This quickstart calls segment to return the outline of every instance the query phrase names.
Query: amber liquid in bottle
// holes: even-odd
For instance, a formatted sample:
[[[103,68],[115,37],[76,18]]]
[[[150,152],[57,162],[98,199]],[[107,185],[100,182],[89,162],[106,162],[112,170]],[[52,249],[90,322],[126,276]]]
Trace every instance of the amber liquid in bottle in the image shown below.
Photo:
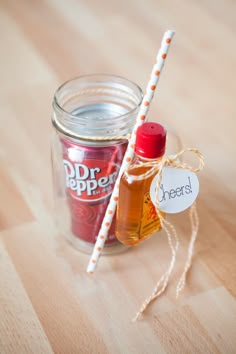
[[[120,242],[126,245],[131,246],[137,245],[149,237],[155,232],[161,230],[160,220],[158,216],[154,205],[151,200],[149,190],[150,192],[150,186],[152,181],[155,176],[153,175],[146,179],[142,180],[130,180],[125,173],[121,178],[119,190],[119,199],[117,207],[116,232],[116,236]],[[148,171],[151,167],[137,166],[137,168],[135,167],[131,169],[130,174],[135,176],[140,175]],[[131,166],[143,160],[137,156],[131,164]],[[162,213],[163,217],[164,213]]]

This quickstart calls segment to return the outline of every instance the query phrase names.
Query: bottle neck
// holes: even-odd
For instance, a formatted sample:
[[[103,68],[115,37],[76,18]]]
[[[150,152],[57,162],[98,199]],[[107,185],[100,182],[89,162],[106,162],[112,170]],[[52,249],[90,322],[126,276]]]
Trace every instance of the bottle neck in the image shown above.
[[[161,161],[164,155],[160,156],[156,158],[146,158],[141,156],[136,153],[136,155],[135,159],[141,162],[151,162],[155,161],[157,162]]]

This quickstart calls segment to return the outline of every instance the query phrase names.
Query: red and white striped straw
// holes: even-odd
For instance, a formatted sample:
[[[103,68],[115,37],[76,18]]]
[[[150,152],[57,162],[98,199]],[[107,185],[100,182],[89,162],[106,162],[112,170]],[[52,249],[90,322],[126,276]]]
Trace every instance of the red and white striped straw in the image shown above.
[[[164,34],[161,45],[157,55],[157,59],[151,73],[151,77],[148,83],[144,97],[137,118],[136,123],[131,136],[119,173],[108,205],[93,251],[86,271],[90,274],[94,273],[96,267],[103,248],[108,235],[109,229],[111,225],[116,209],[119,193],[119,183],[122,175],[124,171],[128,169],[130,163],[134,156],[134,149],[136,138],[136,132],[138,127],[145,122],[149,108],[151,102],[154,95],[159,78],[164,65],[171,42],[175,32],[172,30],[167,30]]]

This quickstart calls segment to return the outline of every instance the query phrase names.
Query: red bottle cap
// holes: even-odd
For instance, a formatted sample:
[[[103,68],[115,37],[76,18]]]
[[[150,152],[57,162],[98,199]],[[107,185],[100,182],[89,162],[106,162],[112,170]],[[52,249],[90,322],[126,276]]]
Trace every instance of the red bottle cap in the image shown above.
[[[139,156],[146,158],[157,158],[163,156],[165,152],[166,138],[166,131],[163,126],[157,123],[153,122],[146,122],[141,125],[137,130],[136,140],[135,151]]]

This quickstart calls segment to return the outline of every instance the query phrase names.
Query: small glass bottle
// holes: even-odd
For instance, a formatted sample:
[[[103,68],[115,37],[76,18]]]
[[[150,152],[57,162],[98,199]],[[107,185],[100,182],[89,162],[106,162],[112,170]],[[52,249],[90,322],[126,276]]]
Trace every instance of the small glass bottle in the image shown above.
[[[142,162],[149,162],[155,160],[158,162],[163,156],[165,152],[166,138],[166,130],[159,124],[152,122],[147,122],[140,126],[137,131],[135,150],[135,156],[130,166],[130,170],[128,174],[124,173],[120,181],[119,194],[119,198],[117,208],[116,231],[115,231],[117,239],[124,244],[128,246],[132,246],[137,245],[157,231],[161,230],[160,220],[157,214],[155,207],[150,198],[150,186],[154,177],[153,175],[145,179],[139,180],[132,179],[132,176],[140,176],[153,167],[147,166],[142,166]]]

